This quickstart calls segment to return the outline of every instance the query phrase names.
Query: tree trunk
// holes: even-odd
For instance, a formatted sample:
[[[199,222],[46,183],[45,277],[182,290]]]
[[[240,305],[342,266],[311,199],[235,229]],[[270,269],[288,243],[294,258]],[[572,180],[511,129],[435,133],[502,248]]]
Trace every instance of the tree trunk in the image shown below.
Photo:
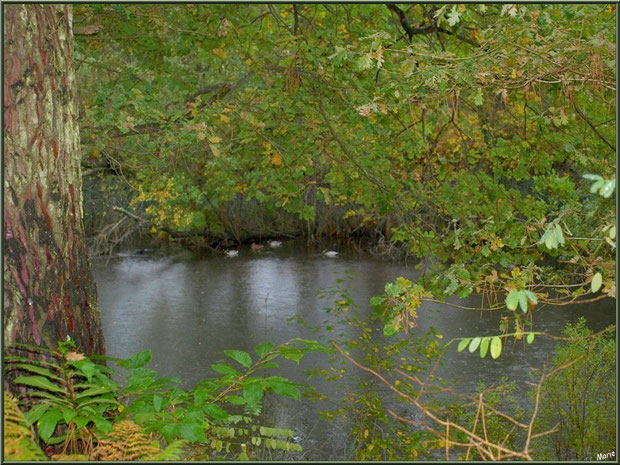
[[[4,347],[13,342],[32,343],[55,349],[58,341],[70,336],[84,353],[104,353],[104,342],[94,282],[86,250],[82,214],[82,187],[81,183],[79,131],[77,122],[76,87],[72,66],[73,52],[72,7],[68,5],[4,5],[4,175],[4,219],[5,245],[4,268]]]

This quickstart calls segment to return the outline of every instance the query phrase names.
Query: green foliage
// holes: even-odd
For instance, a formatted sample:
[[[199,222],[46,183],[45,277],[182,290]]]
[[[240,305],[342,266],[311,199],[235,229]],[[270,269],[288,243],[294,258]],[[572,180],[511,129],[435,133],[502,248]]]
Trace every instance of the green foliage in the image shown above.
[[[580,4],[396,5],[370,4],[139,5],[84,4],[75,7],[82,136],[86,163],[107,165],[124,182],[109,185],[129,190],[128,206],[144,213],[154,234],[240,240],[253,231],[295,232],[313,237],[324,234],[360,234],[389,238],[414,255],[434,262],[419,285],[400,277],[370,301],[383,325],[383,335],[395,338],[417,325],[418,307],[425,298],[465,297],[481,292],[490,309],[502,311],[500,334],[460,339],[457,349],[498,359],[510,336],[533,344],[532,310],[549,303],[572,303],[589,292],[616,297],[615,114],[615,11],[608,5]],[[185,392],[145,367],[146,353],[122,366],[130,371],[120,395],[135,400],[122,411],[150,431],[195,442],[217,440],[227,449],[214,430],[257,415],[267,392],[299,398],[299,386],[277,377],[254,377],[255,371],[272,365],[278,356],[297,362],[310,345],[304,347],[261,345],[253,353],[227,350],[228,360],[211,366],[217,376]],[[373,344],[371,327],[353,317],[346,318],[362,335],[349,346],[363,350],[370,365],[378,369],[393,368],[382,351],[412,350],[415,370],[421,353],[431,356],[438,348]],[[20,381],[57,400],[64,397],[51,373],[31,371]],[[387,458],[388,438],[360,423],[368,447],[358,457]],[[54,425],[74,421],[53,411],[43,424],[45,436]],[[364,397],[358,407],[377,412],[385,410],[378,400]],[[98,379],[92,366],[72,367],[84,377]],[[235,456],[249,459],[253,443],[245,442]],[[335,310],[344,314],[353,306],[345,294]],[[397,455],[408,459],[416,455],[403,449]],[[108,413],[95,411],[94,418],[104,419]]]
[[[279,367],[275,360],[280,357],[298,362],[306,353],[318,351],[328,352],[327,348],[317,342],[298,338],[277,346],[267,342],[256,347],[257,359],[253,360],[248,353],[236,349],[224,352],[244,369],[239,371],[225,361],[211,366],[219,376],[200,381],[192,390],[179,389],[180,378],[158,378],[157,372],[146,367],[151,359],[151,351],[143,351],[125,359],[103,358],[127,371],[121,385],[110,378],[116,371],[74,351],[72,341],[61,342],[56,352],[25,344],[16,346],[15,352],[46,353],[45,360],[19,355],[10,355],[5,358],[9,371],[27,372],[15,378],[15,383],[28,387],[19,402],[26,410],[25,419],[29,425],[36,425],[38,436],[48,444],[63,444],[63,454],[85,453],[94,457],[115,457],[120,460],[142,457],[158,457],[162,460],[178,458],[182,444],[200,444],[209,446],[209,456],[239,456],[242,444],[244,453],[255,455],[265,450],[300,451],[299,445],[290,441],[295,434],[289,429],[274,429],[256,424],[265,396],[271,393],[300,401],[302,385],[278,376],[256,376],[259,371]],[[164,451],[144,438],[152,434],[169,446]],[[129,437],[125,430],[131,430],[136,439],[133,443],[118,441]]]
[[[385,336],[392,336],[401,330],[404,330],[406,334],[409,329],[416,326],[417,313],[416,310],[421,304],[424,297],[432,297],[432,294],[419,285],[415,285],[409,280],[402,277],[398,277],[395,283],[387,283],[385,286],[385,294],[371,298],[370,303],[384,323],[384,327],[383,332]]]
[[[357,379],[355,394],[344,395],[339,407],[321,412],[321,416],[330,421],[342,419],[352,426],[343,448],[344,454],[342,458],[348,460],[407,460],[431,458],[435,446],[432,434],[403,423],[388,412],[392,410],[407,417],[411,415],[412,406],[404,402],[400,405],[385,395],[385,386],[377,380],[360,377],[358,369],[334,357],[330,362],[330,368],[325,370],[314,369],[310,376],[321,376],[335,384],[344,380]],[[364,365],[388,377],[394,375],[399,371],[411,377],[398,381],[397,387],[409,395],[416,396],[420,386],[413,382],[413,378],[426,372],[437,360],[444,351],[440,342],[442,336],[432,329],[423,334],[416,333],[415,337],[396,334],[390,337],[382,337],[383,330],[376,328],[374,322],[357,314],[355,303],[347,296],[339,295],[334,304],[328,311],[342,317],[341,324],[348,329],[340,333],[340,337],[346,337],[341,342],[351,354],[359,354]],[[411,287],[402,278],[395,284],[387,287],[382,303],[375,297],[375,303],[382,307],[391,298],[405,298],[403,291],[412,291]],[[352,333],[356,336],[345,336]],[[389,297],[388,292],[394,296]]]
[[[554,374],[544,382],[541,393],[540,430],[551,429],[554,425],[559,424],[558,432],[550,436],[541,438],[532,445],[538,452],[537,458],[544,460],[596,460],[597,453],[604,453],[615,450],[616,438],[616,396],[617,392],[616,379],[616,343],[613,333],[607,333],[592,339],[592,331],[586,327],[585,321],[582,317],[577,323],[567,326],[563,334],[572,340],[561,343],[553,359],[551,369],[556,370],[576,360],[578,361]]]
[[[110,370],[105,366],[96,364],[83,355],[71,350],[75,347],[71,339],[60,343],[56,351],[49,351],[36,347],[21,344],[14,347],[16,352],[45,351],[46,360],[19,355],[12,355],[5,358],[8,370],[26,373],[16,377],[14,383],[29,387],[19,404],[28,409],[24,416],[30,425],[36,425],[38,436],[48,444],[66,443],[70,450],[76,451],[78,440],[92,440],[93,437],[110,431],[112,427],[110,420],[113,411],[121,405],[115,397],[119,386],[109,379]]]
[[[281,357],[298,362],[305,353],[328,350],[314,341],[295,339],[279,346],[268,343],[259,344],[255,350],[259,357],[255,360],[246,352],[238,350],[228,350],[224,353],[239,365],[232,366],[225,360],[211,366],[219,376],[201,381],[190,391],[185,391],[175,386],[180,380],[172,378],[157,378],[155,371],[132,364],[127,379],[127,386],[121,390],[121,396],[133,399],[120,416],[124,418],[131,418],[148,432],[157,432],[168,442],[180,439],[193,443],[207,443],[216,454],[240,454],[240,445],[245,444],[245,454],[265,442],[267,448],[289,451],[297,450],[298,445],[279,439],[272,439],[264,435],[270,429],[259,429],[260,435],[251,435],[250,431],[262,409],[264,396],[271,393],[299,400],[301,396],[300,385],[278,376],[255,377],[260,370],[279,367],[273,360]],[[140,357],[147,361],[151,357]],[[242,371],[236,369],[240,364]]]
[[[596,241],[582,241],[598,229],[597,210],[604,210],[606,219],[615,216],[608,200],[614,192],[615,152],[611,141],[615,140],[615,18],[608,5],[430,5],[414,5],[400,10],[408,26],[420,29],[408,37],[400,16],[387,5],[301,5],[77,5],[76,24],[99,31],[95,34],[76,34],[83,110],[82,138],[87,160],[112,163],[131,188],[134,208],[143,208],[154,230],[171,234],[194,234],[238,240],[252,230],[276,229],[318,235],[333,231],[389,234],[416,256],[436,256],[447,273],[427,289],[465,296],[482,286],[491,262],[499,273],[513,266],[523,267],[549,259],[573,260],[573,243],[582,255],[595,257]],[[589,275],[589,259],[559,270],[542,268],[539,279],[572,282]],[[603,204],[581,197],[584,171],[599,175],[586,175]],[[463,279],[450,272],[455,265],[470,274]],[[614,250],[599,250],[609,262]],[[545,248],[532,247],[542,237]]]
[[[535,306],[538,302],[534,293],[526,289],[522,290],[512,289],[509,293],[505,300],[507,308],[512,311],[516,310],[519,305],[522,312],[527,314],[528,308],[528,301]]]
[[[597,193],[605,198],[610,198],[614,191],[616,182],[615,179],[606,180],[599,175],[585,174],[582,176],[586,179],[592,180],[594,181],[590,188],[590,193]]]

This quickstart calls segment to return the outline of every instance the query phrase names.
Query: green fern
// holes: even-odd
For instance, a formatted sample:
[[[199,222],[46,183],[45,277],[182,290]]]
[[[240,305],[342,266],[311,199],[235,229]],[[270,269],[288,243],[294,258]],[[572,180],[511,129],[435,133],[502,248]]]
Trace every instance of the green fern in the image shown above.
[[[153,457],[152,460],[159,461],[171,461],[180,460],[184,453],[183,449],[186,444],[186,441],[180,440],[171,443],[164,449]]]

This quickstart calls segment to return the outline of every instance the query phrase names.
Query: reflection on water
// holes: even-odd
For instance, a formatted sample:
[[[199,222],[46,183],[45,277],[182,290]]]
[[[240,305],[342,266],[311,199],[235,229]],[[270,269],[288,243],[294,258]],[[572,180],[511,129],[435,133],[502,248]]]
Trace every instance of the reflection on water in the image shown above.
[[[210,256],[191,258],[184,256],[120,256],[106,263],[96,261],[93,265],[98,291],[108,355],[122,357],[149,348],[153,353],[152,367],[162,375],[182,377],[189,387],[199,380],[214,375],[209,366],[224,357],[223,351],[232,347],[253,353],[253,347],[264,341],[281,343],[295,337],[316,338],[310,328],[335,324],[336,316],[325,311],[335,299],[319,297],[324,291],[342,286],[364,314],[371,296],[382,293],[384,284],[401,276],[414,280],[419,273],[402,265],[371,258],[348,256],[345,250],[338,258],[330,258],[287,242],[281,248],[254,253],[242,248],[239,257]],[[533,345],[506,347],[499,360],[481,359],[476,353],[449,351],[437,375],[462,382],[461,388],[470,390],[482,379],[488,384],[501,382],[503,375],[516,382],[529,380],[530,367],[543,367],[553,343],[549,338],[537,338]],[[349,458],[343,429],[346,425],[328,423],[318,418],[318,410],[325,408],[308,401],[301,404],[278,398],[278,406],[267,410],[274,427],[293,427],[299,431],[307,460],[333,460]],[[443,342],[456,337],[498,333],[498,314],[464,311],[433,303],[419,309],[417,334],[425,333],[431,326],[444,336]],[[615,322],[614,301],[604,301],[578,307],[546,308],[534,314],[535,330],[559,334],[566,324],[584,315],[593,330],[599,330]],[[355,390],[358,381],[366,377],[362,373],[344,381],[345,387],[317,379],[311,381],[333,407],[346,390]],[[294,362],[283,361],[281,375],[296,381],[306,381],[302,371]],[[310,368],[314,364],[327,365],[320,354],[312,354],[302,362],[302,367]],[[473,297],[459,303],[469,306],[480,305]],[[300,317],[308,326],[294,323]]]

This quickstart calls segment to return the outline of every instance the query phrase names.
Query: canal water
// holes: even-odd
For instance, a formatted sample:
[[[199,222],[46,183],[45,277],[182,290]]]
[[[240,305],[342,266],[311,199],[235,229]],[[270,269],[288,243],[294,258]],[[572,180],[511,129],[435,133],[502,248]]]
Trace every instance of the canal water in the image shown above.
[[[253,348],[265,340],[278,344],[295,337],[329,340],[330,334],[313,332],[314,328],[337,327],[340,316],[328,310],[344,291],[357,305],[361,316],[371,314],[369,299],[382,293],[385,283],[402,276],[413,281],[422,273],[410,266],[342,250],[335,259],[324,256],[321,249],[310,249],[291,240],[275,250],[267,247],[255,252],[242,247],[236,257],[220,255],[198,255],[183,251],[165,253],[156,251],[125,252],[111,258],[93,260],[93,269],[97,285],[108,356],[123,357],[151,348],[153,356],[150,366],[163,376],[179,376],[189,388],[198,381],[216,375],[209,366],[225,358],[224,349],[239,349],[254,354]],[[307,380],[303,370],[313,366],[328,367],[327,355],[311,354],[299,365],[283,359],[278,375],[314,386],[327,399],[318,403],[308,399],[298,402],[283,399],[265,406],[264,426],[295,429],[304,452],[297,457],[304,460],[351,460],[351,441],[347,435],[348,424],[344,420],[329,422],[319,417],[318,411],[336,407],[345,393],[355,393],[360,380],[370,376],[351,367],[350,375],[337,384],[319,377]],[[472,392],[478,383],[500,384],[504,377],[520,385],[531,380],[531,368],[542,368],[554,346],[552,339],[539,337],[530,345],[507,346],[498,360],[465,351],[457,354],[456,344],[449,348],[436,375],[458,383],[458,389]],[[499,312],[481,312],[457,309],[446,305],[424,303],[419,310],[418,325],[410,336],[426,333],[431,327],[442,336],[442,344],[456,337],[498,334]],[[615,323],[615,300],[605,300],[580,306],[548,307],[534,313],[534,330],[560,335],[566,324],[584,316],[593,332]],[[479,306],[479,297],[453,301],[465,306]]]

